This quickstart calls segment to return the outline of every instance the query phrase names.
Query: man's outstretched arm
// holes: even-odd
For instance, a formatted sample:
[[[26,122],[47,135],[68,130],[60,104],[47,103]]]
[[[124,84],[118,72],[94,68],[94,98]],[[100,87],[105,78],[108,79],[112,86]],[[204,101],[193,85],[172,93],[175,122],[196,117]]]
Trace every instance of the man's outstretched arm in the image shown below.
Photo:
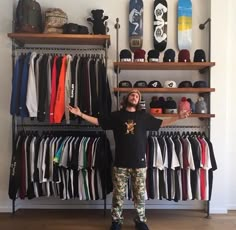
[[[79,107],[73,107],[69,105],[68,107],[67,105],[68,110],[72,113],[78,116],[92,124],[97,125],[99,125],[98,119],[96,117],[90,116],[86,114],[82,113]]]
[[[179,116],[168,118],[169,119],[164,119],[162,122],[161,127],[169,126],[170,125],[181,119],[183,119],[187,118],[191,115],[191,111],[180,111],[178,115]]]

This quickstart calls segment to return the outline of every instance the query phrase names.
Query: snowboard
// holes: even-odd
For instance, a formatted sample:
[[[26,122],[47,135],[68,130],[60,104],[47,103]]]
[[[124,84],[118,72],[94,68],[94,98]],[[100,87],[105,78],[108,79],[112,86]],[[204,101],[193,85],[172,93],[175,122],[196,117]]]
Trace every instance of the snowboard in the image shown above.
[[[130,49],[133,53],[135,49],[139,49],[142,48],[143,38],[143,1],[141,0],[130,0],[129,5],[129,43]]]
[[[160,52],[164,51],[166,49],[167,43],[167,16],[168,8],[167,1],[165,0],[155,0],[154,3],[154,7],[153,14],[154,12],[153,25],[153,36],[154,48]]]
[[[178,8],[177,12],[178,18],[178,46],[179,50],[185,49],[189,50],[191,49],[192,41],[192,4],[191,0],[178,0]]]

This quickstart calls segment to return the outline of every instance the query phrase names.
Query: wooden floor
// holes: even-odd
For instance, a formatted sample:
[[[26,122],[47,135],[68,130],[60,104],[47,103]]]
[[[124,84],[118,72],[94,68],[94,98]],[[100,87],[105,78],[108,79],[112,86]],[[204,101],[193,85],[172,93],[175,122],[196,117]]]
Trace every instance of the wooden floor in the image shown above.
[[[110,224],[110,215],[109,210],[104,218],[102,210],[18,210],[15,215],[9,214],[0,214],[0,229],[3,230],[105,230],[109,230]],[[200,211],[160,210],[147,210],[148,225],[151,230],[199,230],[197,229],[206,230],[236,230],[236,212],[231,212],[226,215],[211,215],[211,219],[206,219],[204,213]],[[123,230],[135,229],[132,221],[134,214],[134,210],[125,210],[124,215],[125,219],[124,224],[122,227]]]

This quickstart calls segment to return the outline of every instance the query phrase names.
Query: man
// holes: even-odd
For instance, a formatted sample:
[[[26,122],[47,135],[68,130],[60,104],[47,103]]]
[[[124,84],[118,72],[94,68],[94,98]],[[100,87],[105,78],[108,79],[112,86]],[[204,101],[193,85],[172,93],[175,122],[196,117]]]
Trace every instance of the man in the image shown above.
[[[145,158],[147,134],[146,133],[147,130],[157,130],[161,127],[169,125],[180,119],[186,118],[190,115],[191,111],[180,111],[178,116],[163,120],[157,119],[149,114],[142,111],[138,111],[138,107],[141,98],[141,94],[138,90],[134,89],[128,93],[128,94],[124,101],[123,108],[121,111],[112,112],[109,117],[100,117],[98,118],[87,115],[81,112],[79,108],[75,108],[68,106],[69,111],[79,116],[89,122],[95,125],[99,125],[104,129],[108,130],[109,129],[113,130],[116,147],[115,154],[115,160],[113,170],[113,194],[111,214],[112,216],[112,224],[110,230],[119,230],[123,221],[122,211],[123,213],[123,205],[128,177],[131,176],[132,189],[133,191],[134,205],[138,215],[134,218],[136,230],[148,230],[148,226],[146,225],[145,206],[146,156]]]

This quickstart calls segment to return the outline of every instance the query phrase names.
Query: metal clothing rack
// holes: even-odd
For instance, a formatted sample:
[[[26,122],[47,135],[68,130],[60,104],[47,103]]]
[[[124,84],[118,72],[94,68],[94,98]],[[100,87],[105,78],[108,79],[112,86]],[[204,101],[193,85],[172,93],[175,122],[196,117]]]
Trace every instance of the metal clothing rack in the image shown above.
[[[45,54],[51,53],[64,54],[75,54],[83,56],[88,57],[102,58],[104,60],[105,68],[105,73],[107,77],[108,52],[109,42],[106,38],[103,48],[88,48],[81,48],[81,46],[85,47],[83,44],[78,46],[80,47],[78,48],[73,45],[73,47],[56,47],[57,45],[54,47],[49,47],[35,46],[20,46],[12,40],[12,70],[14,70],[15,62],[17,57],[20,53],[24,53],[32,51],[36,51]],[[85,125],[73,124],[69,125],[63,124],[54,124],[26,123],[22,120],[20,123],[18,118],[14,114],[12,117],[12,151],[14,152],[16,147],[14,143],[15,143],[17,136],[19,130],[44,130],[67,131],[72,131],[96,133],[102,133],[106,136],[106,132],[101,129],[101,127],[97,127],[86,124]],[[16,210],[16,198],[12,202],[12,214],[14,214]],[[107,203],[105,195],[104,202],[104,215],[106,215]],[[12,31],[14,31],[14,21],[13,19],[12,27]],[[107,21],[105,25],[107,31]],[[105,140],[105,150],[106,148],[106,142]]]
[[[102,127],[97,127],[90,125],[85,125],[81,127],[77,125],[60,125],[41,124],[34,126],[36,125],[28,124],[15,124],[15,127],[13,127],[13,130],[16,129],[18,132],[14,132],[13,131],[14,136],[13,135],[14,138],[12,142],[12,147],[13,151],[15,151],[16,145],[15,146],[17,134],[19,132],[22,131],[25,132],[29,131],[46,132],[49,130],[53,132],[63,131],[62,132],[68,131],[73,132],[75,131],[78,132],[85,132],[87,133],[91,132],[97,136],[100,135],[106,137],[106,131],[100,128]],[[15,214],[16,210],[16,199],[12,199],[12,214]],[[107,200],[105,195],[104,202],[103,206],[104,204],[103,212],[104,216],[106,215],[107,205]],[[107,148],[106,143],[106,141],[104,141],[104,146],[105,150]],[[106,187],[104,189],[105,193],[106,191]],[[23,128],[20,131],[19,128]],[[103,181],[106,181],[106,177],[105,180]]]
[[[186,131],[205,131],[208,137],[210,138],[210,119],[208,122],[208,119],[206,123],[203,123],[206,125],[177,125],[160,128],[160,131]],[[119,29],[120,29],[119,18],[116,18],[115,28],[116,30],[116,62],[119,63]],[[205,22],[198,27],[201,29],[201,30],[205,28],[206,24],[209,23],[209,34],[208,38],[209,44],[209,61],[210,59],[210,53],[211,31],[210,24],[211,20],[207,18],[206,22]],[[118,88],[119,83],[120,65],[119,67],[119,64],[115,67],[116,78],[116,82]],[[210,214],[209,215],[210,209],[210,201],[207,201],[206,204],[206,210],[207,216],[205,217],[209,218]],[[120,91],[119,90],[115,93],[117,93],[117,100],[118,98],[117,109],[119,110]],[[207,68],[202,71],[209,71],[208,73],[210,76],[210,68]],[[209,102],[208,104],[208,109],[210,112]],[[155,131],[149,131],[150,134],[152,132],[155,133]],[[204,119],[200,118],[198,119],[202,120]],[[200,71],[198,71],[201,73],[204,73]],[[127,70],[129,69],[128,67]],[[210,95],[209,98],[210,100]]]

